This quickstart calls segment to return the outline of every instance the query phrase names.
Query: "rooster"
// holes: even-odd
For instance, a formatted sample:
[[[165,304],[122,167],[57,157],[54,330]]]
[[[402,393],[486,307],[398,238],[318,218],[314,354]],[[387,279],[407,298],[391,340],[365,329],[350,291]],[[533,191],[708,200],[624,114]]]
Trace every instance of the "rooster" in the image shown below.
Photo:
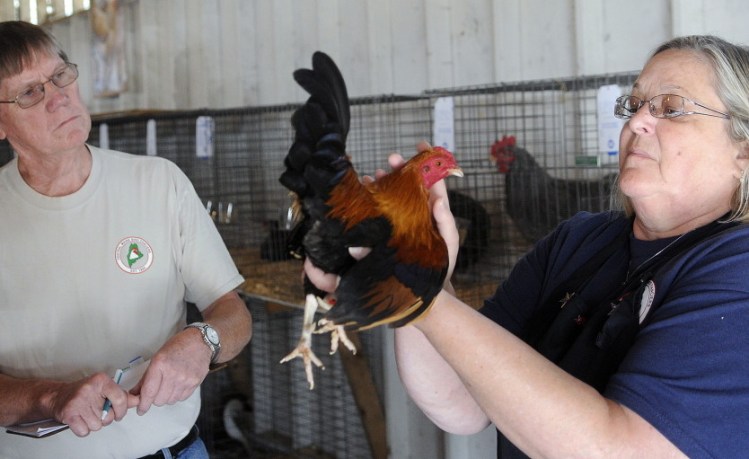
[[[506,175],[505,182],[507,212],[525,238],[532,243],[543,237],[556,227],[560,222],[583,210],[594,212],[606,210],[616,177],[616,173],[608,174],[596,180],[571,180],[552,177],[536,162],[528,151],[517,146],[515,136],[503,136],[502,140],[498,140],[491,146],[491,156],[499,172]]]
[[[452,154],[439,146],[420,152],[395,171],[375,181],[362,183],[345,150],[350,120],[349,100],[344,80],[332,59],[322,52],[315,52],[312,59],[312,69],[299,69],[293,73],[295,81],[311,95],[292,116],[295,139],[284,161],[286,168],[279,181],[290,190],[299,211],[299,220],[291,234],[289,248],[295,256],[308,258],[314,266],[341,277],[335,293],[327,297],[304,276],[305,304],[302,335],[296,348],[280,361],[286,362],[297,357],[302,357],[310,389],[314,388],[312,364],[324,368],[311,349],[312,333],[331,332],[331,354],[336,351],[339,341],[352,351],[357,351],[346,335],[346,330],[363,330],[385,324],[395,327],[405,325],[427,311],[437,293],[441,290],[448,266],[448,250],[431,217],[428,192],[431,186],[450,175],[463,176]],[[368,255],[357,262],[349,253],[349,247],[371,247]],[[315,324],[314,316],[318,308],[325,312],[323,318]]]

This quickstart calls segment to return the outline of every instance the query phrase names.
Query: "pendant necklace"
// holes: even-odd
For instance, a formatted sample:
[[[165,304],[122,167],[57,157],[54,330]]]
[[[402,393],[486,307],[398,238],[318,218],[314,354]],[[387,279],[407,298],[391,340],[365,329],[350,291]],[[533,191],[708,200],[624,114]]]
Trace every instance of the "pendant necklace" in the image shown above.
[[[656,258],[669,248],[675,244],[685,236],[692,231],[687,232],[682,234],[669,243],[664,247],[659,250],[654,254],[641,263],[633,270],[629,269],[627,270],[626,277],[624,283],[625,285],[629,282],[631,274],[636,273],[644,266]]]

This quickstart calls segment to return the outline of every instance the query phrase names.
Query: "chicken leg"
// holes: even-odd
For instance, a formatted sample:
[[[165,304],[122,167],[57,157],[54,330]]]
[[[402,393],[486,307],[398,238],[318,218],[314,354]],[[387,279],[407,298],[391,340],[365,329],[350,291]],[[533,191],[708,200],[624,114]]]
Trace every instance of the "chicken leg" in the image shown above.
[[[323,363],[314,353],[311,348],[311,339],[316,327],[314,317],[318,307],[325,302],[313,294],[307,294],[305,298],[305,303],[302,334],[295,349],[283,358],[279,363],[285,363],[297,357],[303,358],[307,380],[310,386],[310,390],[314,389],[314,378],[312,364],[313,363],[319,368],[324,369]]]
[[[320,328],[316,328],[314,317],[318,308],[324,311],[328,311],[333,305],[313,294],[308,294],[305,298],[305,304],[302,333],[295,349],[282,359],[279,363],[285,363],[295,358],[300,357],[303,359],[306,377],[310,386],[310,390],[314,389],[314,377],[312,364],[324,370],[325,368],[322,362],[312,350],[311,346],[312,334],[331,333],[331,346],[330,355],[334,354],[338,350],[339,343],[343,343],[345,347],[355,354],[357,351],[355,346],[347,336],[343,326],[336,325],[324,319],[319,320]]]

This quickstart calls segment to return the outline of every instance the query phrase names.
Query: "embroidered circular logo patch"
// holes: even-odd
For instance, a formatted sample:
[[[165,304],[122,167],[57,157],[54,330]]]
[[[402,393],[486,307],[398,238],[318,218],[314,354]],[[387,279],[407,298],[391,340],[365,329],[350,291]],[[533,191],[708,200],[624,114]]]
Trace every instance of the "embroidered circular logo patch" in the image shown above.
[[[656,287],[654,283],[651,279],[643,290],[640,304],[639,319],[639,323],[642,324],[642,323],[649,313],[654,300]]]
[[[153,261],[153,254],[151,246],[143,239],[138,237],[129,237],[122,240],[118,245],[116,249],[115,258],[118,265],[123,271],[132,274],[139,274],[149,269]]]

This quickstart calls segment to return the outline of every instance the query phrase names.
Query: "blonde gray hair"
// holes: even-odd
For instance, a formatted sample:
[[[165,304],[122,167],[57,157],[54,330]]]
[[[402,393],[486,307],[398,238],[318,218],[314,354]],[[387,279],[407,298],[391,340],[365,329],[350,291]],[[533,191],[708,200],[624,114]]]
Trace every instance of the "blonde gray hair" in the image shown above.
[[[675,38],[661,45],[654,51],[651,57],[668,50],[690,50],[702,57],[713,68],[717,94],[726,107],[730,118],[729,135],[734,142],[749,145],[749,48],[733,44],[713,35],[694,35]],[[749,174],[745,169],[732,199],[730,220],[749,221]],[[618,187],[614,199],[614,205],[622,209],[629,215],[635,214],[630,201],[621,192]]]

